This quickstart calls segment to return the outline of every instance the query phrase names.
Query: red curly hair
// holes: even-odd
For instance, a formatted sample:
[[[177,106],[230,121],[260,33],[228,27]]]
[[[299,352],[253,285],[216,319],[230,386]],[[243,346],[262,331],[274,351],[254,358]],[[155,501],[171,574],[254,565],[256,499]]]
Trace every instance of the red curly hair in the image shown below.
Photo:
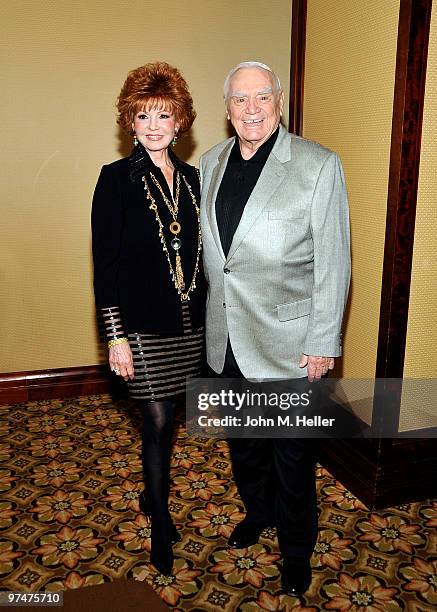
[[[117,101],[118,117],[117,121],[126,132],[133,134],[132,123],[137,112],[149,108],[156,108],[165,110],[174,114],[176,122],[180,125],[179,134],[189,130],[196,116],[193,106],[193,101],[188,89],[188,84],[177,69],[164,62],[157,62],[146,64],[130,71],[122,88]]]

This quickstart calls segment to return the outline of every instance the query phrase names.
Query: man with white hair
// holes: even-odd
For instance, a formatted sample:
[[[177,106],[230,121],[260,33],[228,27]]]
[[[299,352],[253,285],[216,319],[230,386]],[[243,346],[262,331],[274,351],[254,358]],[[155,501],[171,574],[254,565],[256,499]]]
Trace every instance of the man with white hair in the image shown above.
[[[224,93],[227,115],[237,135],[217,145],[201,157],[202,198],[201,213],[205,272],[209,285],[206,319],[207,360],[211,369],[222,377],[253,379],[299,379],[318,380],[334,367],[334,358],[341,355],[341,325],[349,285],[350,261],[348,205],[341,162],[336,154],[317,144],[288,133],[281,124],[284,95],[278,78],[267,65],[257,62],[243,62],[231,70],[225,80]],[[229,441],[235,481],[246,508],[246,518],[236,527],[229,540],[230,547],[243,548],[255,543],[266,526],[275,524],[283,560],[282,587],[287,593],[298,596],[306,591],[311,581],[310,557],[317,537],[317,515],[314,462],[308,441],[292,438],[233,439]]]

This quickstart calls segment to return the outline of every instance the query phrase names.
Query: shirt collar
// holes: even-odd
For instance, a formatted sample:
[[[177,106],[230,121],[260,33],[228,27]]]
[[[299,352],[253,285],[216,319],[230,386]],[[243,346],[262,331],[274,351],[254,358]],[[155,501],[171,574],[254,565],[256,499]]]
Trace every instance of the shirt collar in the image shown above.
[[[242,157],[238,137],[236,139],[231,152],[229,160],[232,163],[244,163],[245,165],[254,163],[257,164],[261,164],[265,163],[272,150],[278,136],[279,130],[279,125],[269,138],[261,145],[250,159],[246,160]]]

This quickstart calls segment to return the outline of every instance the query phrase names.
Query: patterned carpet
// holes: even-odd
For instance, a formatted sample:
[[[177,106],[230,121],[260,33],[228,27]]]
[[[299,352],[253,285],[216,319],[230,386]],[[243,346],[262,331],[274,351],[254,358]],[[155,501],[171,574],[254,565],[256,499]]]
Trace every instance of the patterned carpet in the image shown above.
[[[108,395],[63,400],[43,401],[0,407],[0,575],[3,590],[26,591],[72,589],[109,581],[125,576],[150,583],[172,610],[254,612],[259,610],[306,611],[332,610],[358,612],[394,612],[400,610],[423,612],[437,609],[437,503],[413,503],[371,513],[322,467],[318,469],[320,535],[312,563],[314,569],[312,586],[301,602],[280,592],[277,543],[274,530],[265,530],[259,544],[243,550],[227,550],[226,541],[234,525],[243,518],[241,503],[233,483],[227,447],[221,440],[189,439],[180,423],[173,456],[171,504],[169,508],[184,537],[175,547],[176,558],[173,577],[162,577],[149,565],[150,531],[146,518],[139,512],[138,497],[143,487],[139,454],[139,415],[129,400],[113,403]]]

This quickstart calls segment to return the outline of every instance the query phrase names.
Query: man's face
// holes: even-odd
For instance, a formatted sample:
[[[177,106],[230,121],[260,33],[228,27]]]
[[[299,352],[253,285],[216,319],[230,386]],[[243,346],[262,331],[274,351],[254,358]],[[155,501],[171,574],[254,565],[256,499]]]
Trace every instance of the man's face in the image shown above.
[[[257,148],[266,141],[278,126],[283,106],[283,92],[277,92],[270,72],[263,69],[254,67],[240,69],[230,78],[227,108],[230,120],[238,135],[240,141],[249,146]]]

